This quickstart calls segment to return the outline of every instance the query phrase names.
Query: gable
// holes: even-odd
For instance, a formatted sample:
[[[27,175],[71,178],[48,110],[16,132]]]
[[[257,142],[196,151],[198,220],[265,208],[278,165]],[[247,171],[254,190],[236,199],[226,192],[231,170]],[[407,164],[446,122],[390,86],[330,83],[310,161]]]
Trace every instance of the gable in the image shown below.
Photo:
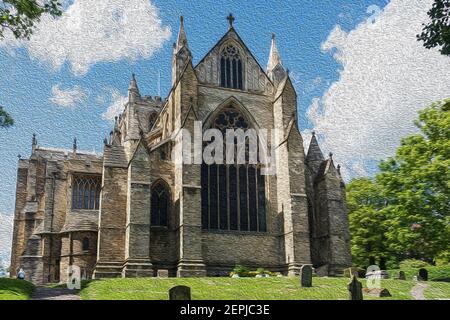
[[[195,68],[199,83],[214,86],[220,86],[220,78],[221,74],[220,65],[221,54],[225,47],[231,44],[231,45],[235,46],[238,51],[244,66],[243,68],[244,72],[243,78],[245,91],[271,94],[273,91],[273,84],[248,48],[233,28],[231,28],[217,43],[197,65]]]

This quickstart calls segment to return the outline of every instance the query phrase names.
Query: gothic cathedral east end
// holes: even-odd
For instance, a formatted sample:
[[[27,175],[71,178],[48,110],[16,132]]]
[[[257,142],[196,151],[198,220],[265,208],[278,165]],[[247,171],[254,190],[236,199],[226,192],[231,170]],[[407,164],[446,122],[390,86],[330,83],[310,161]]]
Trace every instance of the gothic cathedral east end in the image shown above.
[[[351,265],[350,238],[344,185],[339,166],[335,166],[332,156],[324,158],[314,133],[306,154],[298,125],[297,96],[287,69],[283,66],[274,35],[266,70],[260,66],[233,26],[234,18],[230,14],[227,32],[195,67],[182,19],[177,40],[173,47],[172,66],[172,87],[166,99],[141,95],[134,74],[131,80],[124,110],[116,119],[113,130],[105,141],[102,155],[79,150],[75,139],[72,149],[59,149],[39,146],[34,134],[30,159],[19,159],[18,167],[11,267],[12,277],[22,268],[28,280],[38,284],[67,281],[71,266],[78,266],[82,278],[151,277],[163,274],[180,277],[226,276],[237,265],[265,269],[291,276],[297,275],[303,265],[312,265],[318,275],[338,275]],[[199,122],[200,128],[201,149],[209,147],[201,133],[211,129],[224,133],[234,129],[252,129],[258,133],[264,129],[276,130],[282,133],[263,140],[258,137],[260,147],[270,150],[275,166],[274,172],[265,175],[263,164],[251,162],[245,149],[243,162],[231,164],[227,162],[185,161],[185,141],[178,138],[182,132],[189,131],[194,141]]]

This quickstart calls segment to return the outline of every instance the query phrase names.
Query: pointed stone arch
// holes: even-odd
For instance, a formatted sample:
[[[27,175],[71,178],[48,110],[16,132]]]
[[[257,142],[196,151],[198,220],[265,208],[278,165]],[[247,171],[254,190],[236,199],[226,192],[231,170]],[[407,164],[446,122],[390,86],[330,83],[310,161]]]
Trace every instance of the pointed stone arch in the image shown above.
[[[150,201],[151,207],[150,216],[151,226],[167,227],[169,223],[169,219],[172,206],[172,196],[171,189],[168,183],[164,179],[160,178],[151,184],[150,191],[151,197]]]

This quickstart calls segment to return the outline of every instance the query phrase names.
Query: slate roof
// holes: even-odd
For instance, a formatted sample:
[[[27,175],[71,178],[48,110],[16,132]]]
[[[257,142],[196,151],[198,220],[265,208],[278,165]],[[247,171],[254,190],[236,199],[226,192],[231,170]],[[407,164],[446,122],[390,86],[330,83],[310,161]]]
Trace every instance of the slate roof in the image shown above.
[[[127,168],[128,166],[128,162],[126,154],[123,146],[117,145],[112,145],[108,146],[105,146],[104,153],[104,166],[108,167],[112,167]]]

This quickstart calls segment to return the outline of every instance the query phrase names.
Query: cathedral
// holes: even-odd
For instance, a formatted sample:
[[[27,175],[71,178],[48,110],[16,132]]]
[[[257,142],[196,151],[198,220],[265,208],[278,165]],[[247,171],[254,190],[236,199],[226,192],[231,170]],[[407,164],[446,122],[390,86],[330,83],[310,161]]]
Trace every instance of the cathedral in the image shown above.
[[[143,277],[163,276],[184,277],[225,276],[238,264],[255,269],[259,267],[286,275],[297,275],[302,265],[312,265],[318,275],[338,275],[351,264],[350,239],[344,182],[331,154],[325,158],[313,133],[307,153],[298,127],[297,96],[273,35],[267,69],[263,69],[236,31],[231,13],[226,33],[195,66],[182,17],[177,41],[173,44],[171,89],[166,98],[141,95],[136,78],[132,76],[128,90],[128,101],[117,118],[101,155],[80,150],[75,139],[71,149],[41,147],[33,134],[31,157],[19,160],[18,166],[11,266],[12,277],[22,268],[28,280],[38,284],[67,281],[69,266],[79,266],[82,278]],[[200,121],[202,130],[217,129],[221,132],[230,129],[277,129],[282,134],[264,142],[276,164],[274,174],[264,174],[262,165],[248,162],[232,164],[183,161],[183,143],[178,136],[186,130],[191,133]]]

